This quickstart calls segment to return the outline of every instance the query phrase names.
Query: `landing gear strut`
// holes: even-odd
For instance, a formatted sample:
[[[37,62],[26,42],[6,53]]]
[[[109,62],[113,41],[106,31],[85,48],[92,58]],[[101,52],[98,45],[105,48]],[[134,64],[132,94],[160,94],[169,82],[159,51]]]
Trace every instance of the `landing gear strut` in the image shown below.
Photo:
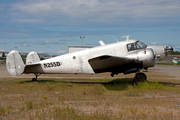
[[[41,73],[34,73],[34,74],[36,77],[36,78],[32,78],[32,81],[37,81],[37,78],[39,75],[40,77]]]
[[[111,77],[114,77],[115,74],[118,75],[118,73],[112,72],[111,75]]]
[[[133,86],[135,82],[136,85],[138,85],[138,82],[145,82],[147,80],[147,76],[143,73],[138,73],[140,72],[136,73],[135,77],[133,79]]]

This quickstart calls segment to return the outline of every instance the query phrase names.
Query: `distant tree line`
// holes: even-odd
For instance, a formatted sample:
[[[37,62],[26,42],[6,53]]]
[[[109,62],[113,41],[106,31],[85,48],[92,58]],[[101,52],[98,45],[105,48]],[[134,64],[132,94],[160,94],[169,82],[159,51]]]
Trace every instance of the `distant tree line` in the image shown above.
[[[173,55],[180,55],[180,52],[178,51],[174,51],[170,54]]]
[[[3,51],[2,57],[6,57],[4,52]]]

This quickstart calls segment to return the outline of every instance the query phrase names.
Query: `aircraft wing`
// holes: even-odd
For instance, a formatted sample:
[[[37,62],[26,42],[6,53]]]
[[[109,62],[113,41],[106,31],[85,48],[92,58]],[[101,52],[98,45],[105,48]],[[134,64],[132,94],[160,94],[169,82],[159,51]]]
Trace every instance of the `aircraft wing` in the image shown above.
[[[102,55],[104,56],[101,56],[94,58],[88,60],[88,61],[95,73],[107,72],[111,72],[114,68],[117,68],[130,63],[134,62],[134,59],[132,59],[125,57],[119,57],[107,55]]]

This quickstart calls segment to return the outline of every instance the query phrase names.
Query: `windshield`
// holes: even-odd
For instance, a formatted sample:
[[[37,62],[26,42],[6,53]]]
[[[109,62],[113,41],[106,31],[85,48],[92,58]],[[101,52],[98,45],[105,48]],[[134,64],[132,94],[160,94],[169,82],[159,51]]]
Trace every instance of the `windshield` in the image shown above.
[[[148,46],[147,45],[143,43],[145,42],[140,42],[138,41],[134,43],[131,43],[127,45],[128,51],[138,50],[140,49],[144,49]]]

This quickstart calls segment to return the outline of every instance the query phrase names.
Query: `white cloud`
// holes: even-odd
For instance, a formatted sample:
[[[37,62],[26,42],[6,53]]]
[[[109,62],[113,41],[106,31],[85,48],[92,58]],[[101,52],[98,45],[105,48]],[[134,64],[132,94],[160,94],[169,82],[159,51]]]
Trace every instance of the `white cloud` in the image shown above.
[[[157,45],[157,42],[151,42],[151,45]]]
[[[178,46],[173,47],[174,49],[174,51],[180,51],[180,47]]]
[[[71,39],[61,39],[58,41],[65,42],[70,42],[75,41],[77,40]]]
[[[60,43],[55,41],[44,41],[40,40],[40,42],[39,40],[37,44],[42,45],[57,44],[62,44],[64,43]]]
[[[113,21],[116,24],[123,24],[123,22],[133,21],[133,23],[142,22],[159,22],[164,21],[164,18],[173,17],[178,17],[180,14],[180,1],[178,0],[174,0],[173,2],[168,0],[145,0],[147,1],[139,0],[135,0],[137,1],[131,0],[88,0],[90,1],[84,0],[74,0],[72,3],[72,0],[60,0],[62,1],[54,0],[50,0],[52,1],[46,0],[30,0],[26,1],[22,1],[18,3],[13,3],[12,7],[16,13],[13,13],[17,20],[17,15],[18,17],[18,21],[21,22],[30,22],[34,23],[38,22],[47,22],[52,21],[52,23],[66,24],[68,23],[75,24],[80,23],[78,24],[93,23],[103,23],[114,24]],[[177,22],[177,19],[173,19],[169,18],[168,21],[176,20]]]
[[[26,47],[30,46],[30,42],[16,42],[16,44],[20,44],[21,46]]]
[[[175,47],[179,49],[180,49],[180,47]]]
[[[88,43],[85,45],[96,46],[101,45],[98,43]]]
[[[65,50],[61,50],[56,53],[61,54],[63,54],[67,52]]]
[[[28,23],[40,23],[44,21],[41,19],[17,19],[16,18],[17,22]]]
[[[0,44],[6,44],[6,42],[4,41],[0,41]]]
[[[31,46],[27,44],[26,44],[22,44],[22,46]]]
[[[0,50],[1,51],[6,51],[4,50]]]

